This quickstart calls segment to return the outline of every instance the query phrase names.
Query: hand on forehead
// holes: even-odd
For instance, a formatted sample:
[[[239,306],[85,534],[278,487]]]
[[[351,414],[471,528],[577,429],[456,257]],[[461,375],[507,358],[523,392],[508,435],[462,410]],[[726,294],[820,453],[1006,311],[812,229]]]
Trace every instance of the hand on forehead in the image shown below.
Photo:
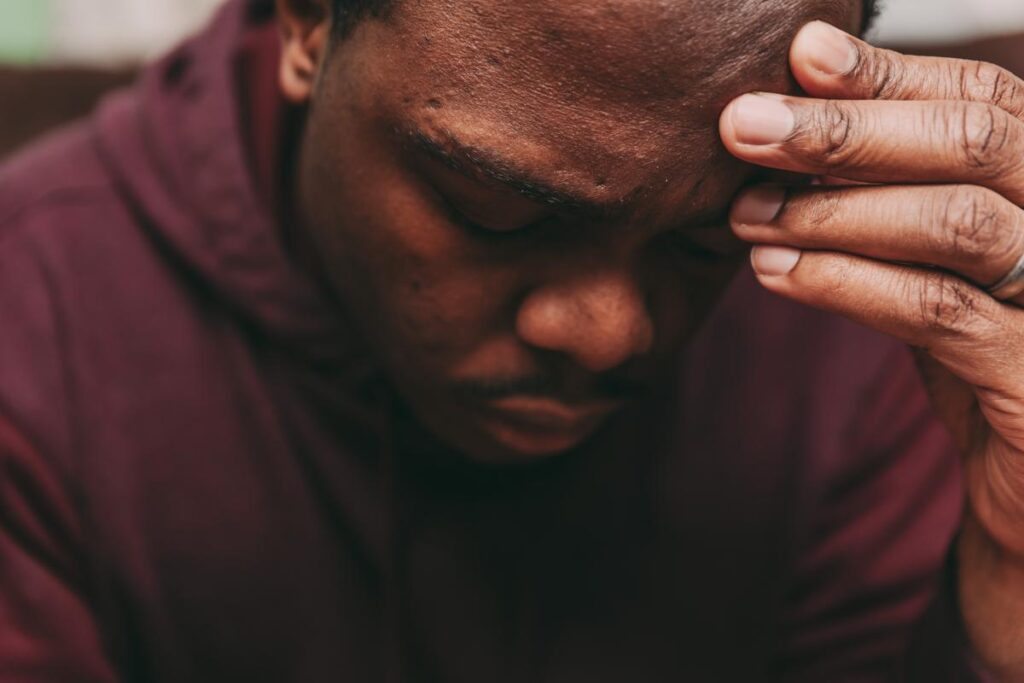
[[[637,188],[672,177],[678,185],[720,171],[734,177],[734,166],[722,149],[716,130],[717,115],[730,99],[752,89],[793,90],[786,54],[799,27],[818,17],[853,28],[861,21],[861,2],[730,0],[709,3],[692,0],[525,0],[511,4],[502,0],[445,1],[400,3],[388,23],[394,34],[387,60],[402,91],[408,117],[438,133],[450,132],[467,144],[497,152],[521,166],[534,166],[542,177],[557,174],[580,185],[591,185],[595,178],[607,180],[607,193],[635,197]]]

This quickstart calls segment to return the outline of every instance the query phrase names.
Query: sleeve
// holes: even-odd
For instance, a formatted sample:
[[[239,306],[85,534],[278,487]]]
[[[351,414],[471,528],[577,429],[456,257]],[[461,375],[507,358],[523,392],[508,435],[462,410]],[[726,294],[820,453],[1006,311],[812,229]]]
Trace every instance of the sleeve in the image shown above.
[[[0,681],[23,683],[57,683],[63,681],[84,683],[116,681],[116,677],[106,658],[97,626],[90,612],[82,583],[77,574],[73,549],[76,532],[71,502],[61,492],[60,484],[38,464],[43,461],[29,443],[6,421],[0,418]]]
[[[99,628],[90,609],[85,566],[86,551],[74,489],[67,412],[67,385],[64,377],[59,319],[45,271],[31,248],[16,243],[8,225],[0,223],[0,683],[91,683],[117,680],[105,653]]]
[[[910,678],[904,663],[912,632],[936,593],[941,569],[960,518],[962,502],[958,457],[944,428],[933,415],[911,354],[902,348],[883,363],[854,414],[836,458],[817,470],[817,496],[803,508],[810,527],[796,555],[794,579],[788,590],[778,633],[778,654],[772,679],[792,683],[828,681],[832,683],[916,680],[940,681]],[[946,640],[932,645],[950,652],[966,652],[953,631],[947,631]]]

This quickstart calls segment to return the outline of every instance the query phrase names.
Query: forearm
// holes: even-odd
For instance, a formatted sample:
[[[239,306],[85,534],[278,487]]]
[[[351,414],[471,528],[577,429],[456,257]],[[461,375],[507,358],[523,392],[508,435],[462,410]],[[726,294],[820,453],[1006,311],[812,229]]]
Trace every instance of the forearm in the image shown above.
[[[978,658],[999,682],[1024,682],[1024,561],[1001,552],[969,514],[957,544],[959,570],[958,585],[960,606],[967,635]]]

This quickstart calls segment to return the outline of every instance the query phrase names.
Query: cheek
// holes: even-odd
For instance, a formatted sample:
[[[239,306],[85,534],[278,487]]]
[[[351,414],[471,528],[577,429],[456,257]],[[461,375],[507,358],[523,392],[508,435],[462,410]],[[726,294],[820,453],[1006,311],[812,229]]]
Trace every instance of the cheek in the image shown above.
[[[402,338],[416,355],[430,355],[442,360],[463,351],[487,337],[509,329],[506,310],[515,290],[516,276],[512,268],[498,268],[480,259],[470,239],[436,213],[413,184],[395,184],[391,186],[386,203],[387,211],[377,214],[373,240],[366,251],[380,255],[374,265],[377,289],[387,298],[380,307],[390,313],[388,323],[391,333]]]
[[[512,268],[500,268],[481,260],[470,238],[446,222],[422,187],[384,154],[363,150],[363,154],[341,154],[319,163],[327,169],[310,175],[307,205],[318,207],[311,224],[314,246],[339,297],[352,314],[364,337],[385,357],[389,365],[429,372],[429,368],[447,368],[485,339],[509,329],[506,311],[516,285]],[[349,168],[359,168],[357,175],[344,172]]]

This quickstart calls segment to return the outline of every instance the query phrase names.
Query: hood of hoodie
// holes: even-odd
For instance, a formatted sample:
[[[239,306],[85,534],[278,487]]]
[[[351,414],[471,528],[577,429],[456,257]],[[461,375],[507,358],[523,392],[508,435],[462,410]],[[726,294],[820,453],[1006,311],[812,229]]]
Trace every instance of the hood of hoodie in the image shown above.
[[[134,90],[109,98],[95,118],[100,149],[115,179],[146,230],[175,261],[232,310],[272,338],[322,360],[351,356],[338,308],[319,283],[298,265],[286,245],[287,226],[282,226],[275,211],[275,184],[270,180],[283,143],[287,107],[266,73],[274,74],[279,47],[272,0],[230,0],[206,29],[145,70]]]

